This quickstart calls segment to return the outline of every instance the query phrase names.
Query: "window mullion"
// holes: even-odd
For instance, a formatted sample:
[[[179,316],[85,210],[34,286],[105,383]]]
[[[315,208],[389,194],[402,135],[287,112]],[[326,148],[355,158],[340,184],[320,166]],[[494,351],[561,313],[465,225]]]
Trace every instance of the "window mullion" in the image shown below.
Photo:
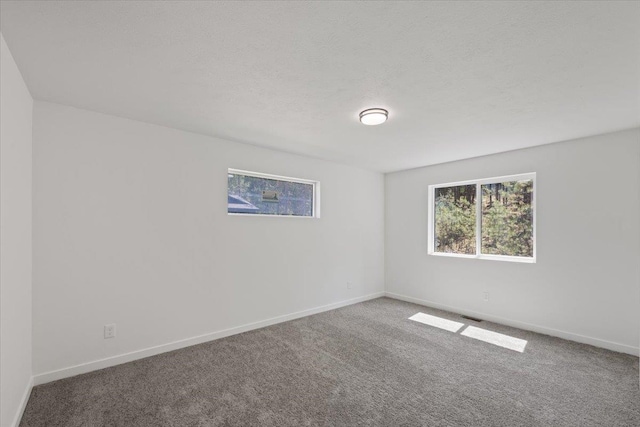
[[[482,198],[481,200],[482,195],[481,184],[477,182],[476,187],[476,256],[481,255],[482,231]]]

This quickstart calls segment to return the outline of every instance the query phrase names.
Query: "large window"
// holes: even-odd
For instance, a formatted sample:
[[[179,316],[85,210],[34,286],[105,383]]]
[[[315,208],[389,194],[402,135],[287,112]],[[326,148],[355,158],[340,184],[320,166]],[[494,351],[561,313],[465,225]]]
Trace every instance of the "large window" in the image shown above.
[[[259,173],[228,169],[228,214],[274,216],[319,217],[319,182],[301,179],[284,177]]]
[[[535,262],[535,173],[525,174],[429,186],[429,254],[474,258],[529,262]]]

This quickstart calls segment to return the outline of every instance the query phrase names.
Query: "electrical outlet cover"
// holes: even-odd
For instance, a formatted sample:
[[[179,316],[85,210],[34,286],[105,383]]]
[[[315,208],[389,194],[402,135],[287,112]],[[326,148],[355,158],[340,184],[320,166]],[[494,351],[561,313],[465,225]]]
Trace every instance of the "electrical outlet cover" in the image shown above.
[[[114,324],[109,324],[104,326],[104,338],[106,339],[110,338],[114,338],[116,334],[116,325]]]

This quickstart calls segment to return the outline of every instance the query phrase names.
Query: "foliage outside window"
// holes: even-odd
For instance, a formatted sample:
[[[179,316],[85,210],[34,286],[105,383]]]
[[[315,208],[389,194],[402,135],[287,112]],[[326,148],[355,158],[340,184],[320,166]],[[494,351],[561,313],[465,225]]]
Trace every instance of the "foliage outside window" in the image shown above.
[[[445,255],[489,259],[535,262],[535,173],[430,186],[429,216],[430,220],[429,253],[436,255]]]
[[[314,181],[229,169],[228,174],[228,214],[276,216],[312,217],[319,217],[319,183]]]

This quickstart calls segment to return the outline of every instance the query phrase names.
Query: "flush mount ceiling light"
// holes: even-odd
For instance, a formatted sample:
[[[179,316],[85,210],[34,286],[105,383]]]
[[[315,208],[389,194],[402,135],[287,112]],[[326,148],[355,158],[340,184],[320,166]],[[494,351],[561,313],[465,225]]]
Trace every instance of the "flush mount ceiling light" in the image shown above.
[[[378,108],[373,108],[362,111],[359,116],[361,123],[367,125],[378,125],[383,123],[387,120],[388,116],[388,111],[384,109]]]

